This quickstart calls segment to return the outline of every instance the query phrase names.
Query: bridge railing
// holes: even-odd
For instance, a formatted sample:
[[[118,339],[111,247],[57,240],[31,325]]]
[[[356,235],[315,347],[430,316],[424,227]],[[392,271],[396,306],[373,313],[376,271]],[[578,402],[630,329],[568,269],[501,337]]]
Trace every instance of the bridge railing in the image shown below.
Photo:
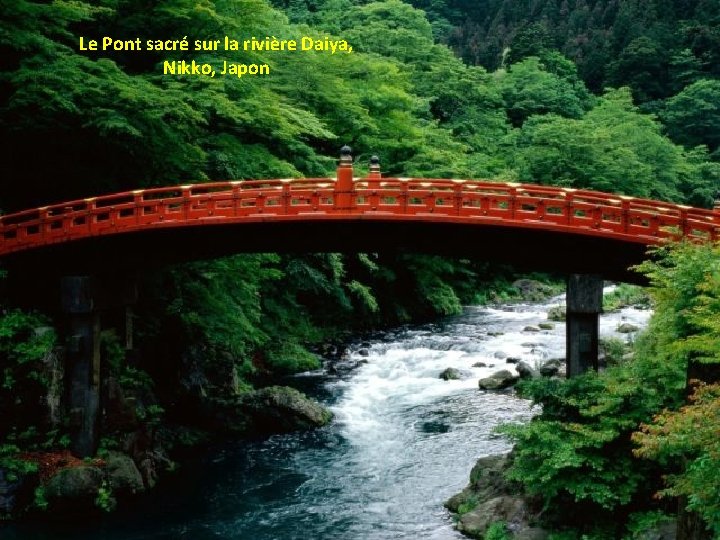
[[[241,220],[300,219],[365,215],[374,219],[404,217],[433,221],[444,220],[494,224],[605,236],[648,244],[684,237],[699,241],[717,240],[720,235],[720,212],[650,200],[570,188],[475,180],[384,178],[376,171],[366,178],[352,179],[352,170],[345,167],[345,184],[332,178],[281,179],[219,182],[137,190],[62,203],[0,217],[0,255],[34,247],[87,237],[158,227],[186,226],[203,223],[223,223]]]

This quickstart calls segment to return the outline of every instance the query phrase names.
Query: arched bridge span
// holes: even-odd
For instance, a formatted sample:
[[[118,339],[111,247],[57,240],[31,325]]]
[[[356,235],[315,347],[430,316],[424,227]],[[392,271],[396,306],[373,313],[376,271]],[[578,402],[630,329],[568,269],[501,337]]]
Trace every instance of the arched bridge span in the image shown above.
[[[700,241],[720,238],[720,212],[593,191],[524,184],[468,180],[383,178],[377,169],[364,178],[354,178],[351,163],[346,159],[338,169],[337,178],[231,181],[145,189],[67,202],[0,216],[0,255],[9,265],[50,264],[56,267],[150,264],[154,259],[161,262],[214,256],[236,252],[279,251],[379,251],[387,248],[480,256],[542,270],[600,273],[608,278],[634,280],[627,267],[642,260],[647,246],[682,237]]]

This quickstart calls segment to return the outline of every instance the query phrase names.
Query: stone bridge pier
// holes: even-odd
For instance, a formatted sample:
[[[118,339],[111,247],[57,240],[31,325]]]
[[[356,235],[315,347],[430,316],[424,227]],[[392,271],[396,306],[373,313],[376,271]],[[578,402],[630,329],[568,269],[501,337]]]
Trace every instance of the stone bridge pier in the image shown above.
[[[566,300],[566,372],[568,378],[582,374],[592,368],[597,371],[598,367],[599,345],[599,316],[602,311],[603,291],[603,281],[602,276],[594,274],[572,274],[567,277]]]
[[[92,457],[97,450],[99,421],[102,407],[101,392],[103,359],[101,348],[101,332],[104,324],[115,328],[126,350],[133,349],[133,323],[132,306],[137,301],[137,287],[134,279],[123,276],[113,279],[94,276],[81,275],[62,277],[60,284],[62,321],[60,327],[64,337],[66,352],[66,401],[70,418],[71,451],[78,457]]]

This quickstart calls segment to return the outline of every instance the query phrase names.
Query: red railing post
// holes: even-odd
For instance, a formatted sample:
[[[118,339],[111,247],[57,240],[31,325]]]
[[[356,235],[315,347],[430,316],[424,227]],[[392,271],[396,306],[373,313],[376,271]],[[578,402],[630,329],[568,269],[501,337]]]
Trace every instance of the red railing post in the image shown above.
[[[39,210],[39,232],[41,236],[42,240],[45,240],[47,230],[49,226],[48,219],[48,207],[40,207]]]
[[[183,218],[186,222],[189,219],[191,207],[191,186],[182,186],[181,191],[183,210]],[[163,200],[163,209],[161,215],[162,216],[167,213],[167,207]]]
[[[138,226],[141,224],[142,216],[144,209],[143,200],[144,202],[143,191],[141,190],[136,190],[132,192],[133,194],[133,201],[135,220],[135,225]]]
[[[682,238],[685,238],[689,233],[687,210],[686,208],[681,208],[680,213],[680,229]]]
[[[462,212],[463,192],[463,184],[459,182],[453,186],[454,198],[455,214],[459,216]]]
[[[514,220],[516,215],[517,191],[516,186],[511,186],[509,191],[508,208],[510,216],[510,219]]]
[[[368,188],[372,190],[380,188],[381,172],[379,158],[377,155],[373,155],[370,159],[369,173],[367,178],[368,182]]]
[[[233,214],[237,217],[240,213],[240,188],[239,183],[235,182],[231,183],[232,198],[232,202]]]
[[[574,197],[571,191],[565,189],[565,201],[566,221],[567,225],[572,225],[574,221],[575,215],[574,201]]]
[[[92,198],[85,199],[85,208],[86,222],[88,233],[92,235],[97,232],[97,217],[95,213],[96,207],[96,200],[94,197]]]
[[[340,162],[337,171],[337,177],[334,192],[334,209],[342,212],[349,212],[352,207],[353,185],[352,149],[346,145],[341,148]]]
[[[282,211],[283,215],[289,215],[290,205],[291,207],[291,202],[290,181],[285,182],[285,180],[282,185],[282,206],[283,210]]]
[[[621,218],[623,231],[624,233],[628,234],[630,229],[631,215],[631,199],[623,196],[621,196],[622,204],[622,214]]]

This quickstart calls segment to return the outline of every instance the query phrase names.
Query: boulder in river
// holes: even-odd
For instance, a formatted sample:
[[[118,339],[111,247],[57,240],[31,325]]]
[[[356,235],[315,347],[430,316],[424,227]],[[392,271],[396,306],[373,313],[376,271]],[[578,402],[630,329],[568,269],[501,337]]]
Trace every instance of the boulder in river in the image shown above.
[[[364,348],[362,350],[361,348],[358,352],[359,355],[365,357],[369,356],[369,352],[368,349]]]
[[[446,381],[453,380],[459,380],[461,377],[461,372],[455,368],[450,367],[443,370],[439,376],[439,378]]]
[[[566,306],[554,306],[547,312],[547,319],[551,321],[562,322],[566,321]]]
[[[249,417],[252,430],[258,433],[280,433],[312,428],[323,426],[331,420],[333,414],[326,408],[297,390],[289,387],[277,386],[271,386],[250,393],[243,397],[241,407]]]
[[[473,364],[472,367],[479,368],[484,368],[489,366],[484,362],[477,362]]]
[[[497,359],[503,359],[507,358],[508,355],[504,352],[502,351],[497,351],[492,355]]]
[[[528,325],[527,327],[526,325],[523,329],[524,332],[539,332],[540,330],[540,328],[536,326]]]
[[[619,333],[633,333],[638,331],[639,327],[634,325],[630,323],[624,322],[617,327],[616,331]]]
[[[456,523],[457,529],[467,535],[476,538],[483,538],[492,524],[499,522],[504,522],[512,538],[527,540],[547,540],[548,532],[535,525],[539,517],[539,511],[523,497],[516,495],[518,491],[517,485],[505,479],[504,472],[509,465],[509,455],[497,455],[480,458],[470,473],[470,483],[462,492],[455,495],[444,503],[451,512],[460,514]]]
[[[528,520],[529,512],[523,499],[510,496],[501,496],[489,500],[480,504],[475,508],[464,514],[460,518],[457,524],[457,529],[467,535],[477,538],[483,538],[491,525],[497,522],[503,522],[509,525],[524,522]]]
[[[539,371],[540,375],[547,377],[551,377],[557,375],[562,367],[564,366],[564,359],[551,359],[546,361],[540,366]]]
[[[519,363],[521,360],[520,358],[516,357],[510,357],[506,358],[506,363],[515,364]]]
[[[537,327],[541,329],[542,330],[553,330],[555,326],[553,323],[547,322],[540,322]]]
[[[525,361],[521,361],[516,364],[516,369],[521,379],[530,379],[538,377],[538,372]]]
[[[518,381],[519,377],[515,375],[508,370],[501,370],[496,372],[489,377],[485,378],[479,380],[479,388],[485,390],[499,390],[507,388],[514,385]]]

